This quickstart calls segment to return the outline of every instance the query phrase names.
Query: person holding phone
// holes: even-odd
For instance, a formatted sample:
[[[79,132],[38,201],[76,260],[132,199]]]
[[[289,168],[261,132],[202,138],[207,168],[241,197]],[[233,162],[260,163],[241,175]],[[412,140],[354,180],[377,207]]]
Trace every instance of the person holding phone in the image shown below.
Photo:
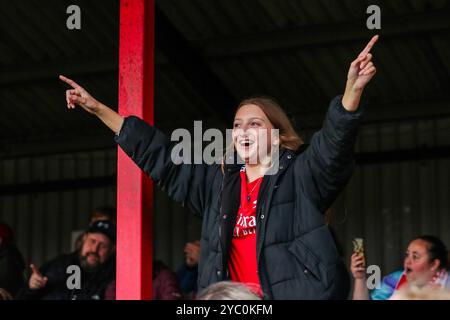
[[[369,291],[366,278],[366,267],[364,255],[360,253],[354,253],[351,258],[351,271],[354,279],[353,300],[381,300],[394,299],[400,290],[412,285],[420,288],[442,290],[450,290],[450,278],[447,270],[448,266],[447,249],[441,239],[437,237],[428,235],[424,235],[416,238],[410,242],[406,251],[403,265],[403,269],[392,273],[384,277],[379,288]]]

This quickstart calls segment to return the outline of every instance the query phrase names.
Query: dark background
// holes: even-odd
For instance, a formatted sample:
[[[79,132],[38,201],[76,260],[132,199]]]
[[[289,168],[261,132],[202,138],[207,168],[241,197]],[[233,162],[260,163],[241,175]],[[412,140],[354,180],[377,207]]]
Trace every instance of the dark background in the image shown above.
[[[400,268],[404,251],[409,240],[418,234],[427,233],[438,235],[450,246],[449,184],[450,141],[450,2],[442,0],[361,1],[357,0],[159,0],[156,12],[155,110],[157,126],[169,134],[175,128],[192,128],[194,120],[204,120],[204,127],[230,128],[233,111],[240,100],[250,95],[267,94],[278,99],[306,140],[319,128],[330,99],[343,92],[349,64],[375,33],[380,33],[380,40],[373,51],[378,73],[363,95],[367,112],[356,147],[358,165],[353,178],[333,209],[332,224],[343,247],[347,262],[351,251],[351,240],[357,236],[365,238],[369,264],[381,265],[383,275]],[[98,99],[114,108],[118,105],[119,1],[32,0],[14,1],[0,0],[0,219],[12,225],[17,233],[18,243],[27,260],[39,264],[62,252],[71,251],[71,232],[86,227],[90,209],[98,205],[115,203],[116,147],[111,133],[95,118],[81,110],[67,111],[64,94],[66,87],[57,80],[58,73],[75,79]],[[200,221],[172,202],[161,192],[155,190],[155,255],[176,269],[183,259],[182,250],[185,242],[198,237]],[[366,29],[366,8],[372,4],[380,5],[382,15],[382,30],[374,31]],[[82,14],[82,30],[72,32],[66,28],[67,6],[79,4]]]

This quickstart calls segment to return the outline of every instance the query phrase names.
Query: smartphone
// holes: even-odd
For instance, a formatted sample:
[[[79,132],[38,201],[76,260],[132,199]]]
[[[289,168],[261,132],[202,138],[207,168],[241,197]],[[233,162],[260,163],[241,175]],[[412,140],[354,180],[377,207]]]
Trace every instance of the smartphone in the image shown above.
[[[365,261],[365,257],[364,240],[361,238],[355,238],[353,241],[353,251],[355,254],[362,255],[363,257],[363,266],[367,265],[366,264]]]

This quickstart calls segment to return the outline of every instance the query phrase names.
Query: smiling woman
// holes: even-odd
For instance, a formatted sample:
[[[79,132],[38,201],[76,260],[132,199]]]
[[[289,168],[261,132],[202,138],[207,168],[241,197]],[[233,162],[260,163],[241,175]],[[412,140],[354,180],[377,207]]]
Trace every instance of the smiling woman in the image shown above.
[[[263,176],[267,170],[267,166],[273,165],[272,160],[274,154],[280,147],[289,150],[296,151],[304,143],[295,131],[290,121],[281,107],[273,98],[267,97],[253,97],[245,100],[241,102],[237,109],[233,126],[233,141],[235,149],[241,158],[245,161],[249,180],[252,181],[257,177]],[[259,167],[258,164],[267,164]]]
[[[370,51],[379,38],[375,35],[351,65],[348,72],[344,95],[332,100],[322,128],[313,136],[310,145],[303,145],[282,108],[272,99],[262,97],[245,100],[238,106],[233,126],[233,141],[230,152],[239,156],[244,162],[228,162],[229,153],[222,164],[203,164],[177,163],[172,160],[172,146],[162,132],[133,116],[124,118],[92,97],[88,92],[72,80],[61,76],[61,80],[73,87],[66,92],[67,107],[72,110],[77,105],[95,115],[116,133],[116,141],[131,159],[175,200],[181,202],[203,218],[198,286],[201,290],[216,282],[230,280],[244,284],[266,299],[346,299],[348,285],[344,264],[336,248],[333,238],[324,222],[324,214],[350,179],[353,169],[353,151],[357,129],[363,114],[359,104],[364,89],[376,72]],[[276,162],[276,170],[271,170]]]
[[[383,280],[380,287],[369,293],[366,283],[365,268],[363,265],[363,256],[356,254],[353,255],[351,261],[351,269],[355,280],[354,287],[353,299],[358,300],[368,300],[366,299],[378,300],[397,299],[396,297],[400,290],[406,289],[410,287],[415,287],[427,289],[450,290],[450,279],[447,271],[448,263],[448,252],[443,242],[437,237],[428,235],[424,235],[416,238],[409,243],[404,260],[403,270],[392,273],[386,276]]]

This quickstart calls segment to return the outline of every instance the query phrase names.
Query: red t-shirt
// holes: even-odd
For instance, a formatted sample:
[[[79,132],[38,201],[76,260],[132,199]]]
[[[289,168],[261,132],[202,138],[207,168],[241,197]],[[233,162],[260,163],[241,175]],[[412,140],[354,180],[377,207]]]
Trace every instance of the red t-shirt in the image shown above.
[[[262,295],[258,273],[257,259],[256,254],[256,210],[258,193],[263,178],[247,183],[245,168],[240,171],[241,179],[241,193],[240,206],[238,210],[237,217],[230,249],[229,269],[232,280],[246,284],[256,293]]]

